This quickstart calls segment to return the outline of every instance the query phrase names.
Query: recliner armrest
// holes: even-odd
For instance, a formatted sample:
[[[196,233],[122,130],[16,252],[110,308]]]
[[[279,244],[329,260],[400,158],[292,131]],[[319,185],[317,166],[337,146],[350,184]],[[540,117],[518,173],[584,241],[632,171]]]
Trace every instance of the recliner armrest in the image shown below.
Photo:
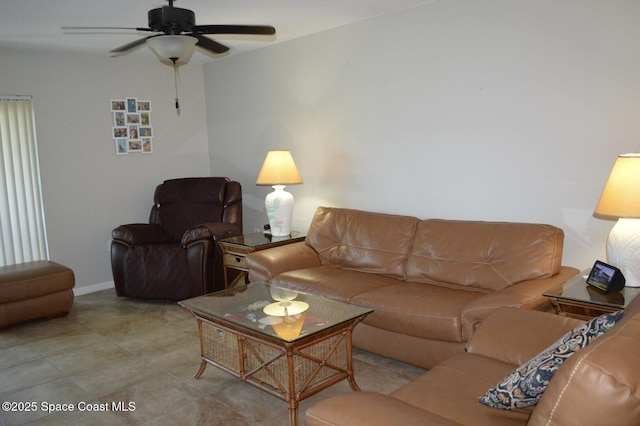
[[[166,236],[159,224],[127,224],[125,225],[120,225],[112,231],[112,238],[115,240],[119,240],[130,245],[151,244],[158,244],[166,242]]]
[[[181,242],[184,247],[194,243],[200,240],[209,239],[217,240],[242,235],[242,230],[238,225],[229,223],[205,223],[191,228],[184,233]]]
[[[470,339],[475,329],[491,312],[500,307],[508,306],[526,309],[543,310],[549,305],[549,301],[542,293],[562,285],[566,281],[580,272],[572,267],[562,266],[559,273],[549,278],[523,281],[501,290],[489,293],[473,301],[464,308],[461,317],[463,339],[467,341]]]

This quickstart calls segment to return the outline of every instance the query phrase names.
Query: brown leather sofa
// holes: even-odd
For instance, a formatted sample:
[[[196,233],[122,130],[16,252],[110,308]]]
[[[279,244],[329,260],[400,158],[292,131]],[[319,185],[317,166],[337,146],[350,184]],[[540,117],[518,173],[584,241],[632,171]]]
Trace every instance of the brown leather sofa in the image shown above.
[[[439,364],[419,378],[388,395],[365,391],[339,395],[320,402],[308,408],[306,415],[306,426],[351,425],[450,425],[501,426],[526,425],[533,426],[602,425],[635,426],[640,424],[640,368],[637,362],[637,355],[640,351],[640,296],[632,301],[625,311],[623,318],[604,334],[566,359],[558,369],[537,404],[531,407],[509,410],[488,407],[477,402],[478,398],[516,368],[538,354],[582,321],[544,312],[510,308],[499,308],[489,315],[478,328],[466,346],[467,352]]]
[[[250,281],[270,282],[277,285],[375,309],[353,332],[354,346],[429,369],[450,357],[464,353],[465,344],[485,317],[498,307],[505,306],[539,310],[547,309],[550,303],[541,293],[557,286],[578,273],[578,269],[561,266],[564,234],[562,230],[551,225],[515,223],[442,220],[436,219],[420,220],[414,217],[384,214],[337,208],[320,207],[315,214],[305,241],[251,253],[247,258]]]
[[[111,255],[112,270],[117,296],[147,299],[180,300],[224,289],[224,280],[222,266],[222,253],[217,243],[219,239],[242,235],[242,191],[240,183],[224,177],[199,177],[167,180],[157,186],[154,195],[154,204],[151,209],[149,223],[121,225],[112,231]]]

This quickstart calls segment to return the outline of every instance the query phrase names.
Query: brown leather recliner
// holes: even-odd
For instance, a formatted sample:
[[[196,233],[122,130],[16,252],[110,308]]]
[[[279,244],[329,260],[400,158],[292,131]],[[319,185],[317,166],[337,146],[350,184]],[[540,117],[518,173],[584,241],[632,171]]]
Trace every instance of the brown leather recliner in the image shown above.
[[[111,256],[112,269],[117,296],[147,299],[180,300],[224,289],[221,251],[216,240],[242,235],[242,191],[240,183],[221,177],[203,178],[187,178],[167,180],[156,188],[148,224],[129,224],[119,226],[112,231]]]

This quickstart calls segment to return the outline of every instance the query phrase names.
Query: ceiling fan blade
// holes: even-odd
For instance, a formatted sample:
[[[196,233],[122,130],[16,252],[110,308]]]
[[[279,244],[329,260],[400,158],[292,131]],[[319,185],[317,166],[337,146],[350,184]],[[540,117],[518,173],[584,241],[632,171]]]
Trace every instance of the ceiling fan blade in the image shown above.
[[[258,25],[197,25],[192,28],[193,33],[208,34],[244,34],[267,35],[273,35],[276,33],[276,29],[272,26]]]
[[[190,34],[198,39],[196,46],[212,52],[216,54],[220,54],[225,52],[229,50],[228,47],[206,37],[199,34]]]
[[[102,30],[121,30],[136,31],[153,32],[157,31],[150,28],[146,28],[136,27],[137,28],[129,27],[77,27],[60,27],[64,31],[79,31]]]
[[[119,54],[123,53],[127,51],[135,48],[141,45],[146,43],[146,41],[150,38],[155,37],[155,35],[151,35],[153,36],[144,37],[116,48],[110,51],[110,53]]]

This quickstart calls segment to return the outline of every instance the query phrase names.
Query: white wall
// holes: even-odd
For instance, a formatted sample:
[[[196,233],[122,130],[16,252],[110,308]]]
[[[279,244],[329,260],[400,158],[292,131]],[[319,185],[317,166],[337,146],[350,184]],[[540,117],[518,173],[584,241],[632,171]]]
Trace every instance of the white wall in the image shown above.
[[[190,64],[181,68],[179,88],[182,108],[180,117],[175,112],[173,70],[157,61],[136,58],[135,54],[123,57],[94,56],[1,50],[0,55],[0,95],[33,95],[50,259],[71,267],[76,275],[76,289],[82,294],[82,287],[110,286],[112,281],[109,248],[111,230],[119,224],[134,222],[147,222],[155,187],[165,179],[188,176],[208,176],[210,171],[204,101],[202,66]],[[134,154],[116,157],[111,133],[113,125],[109,106],[109,99],[121,99],[129,96],[152,101],[153,151],[151,155]]]
[[[306,183],[288,188],[296,197],[295,228],[305,230],[317,205],[332,205],[429,217],[548,222],[565,229],[565,263],[579,267],[590,267],[594,258],[604,258],[604,243],[612,223],[592,218],[593,209],[616,154],[638,150],[640,99],[640,2],[633,0],[610,2],[576,0],[524,2],[481,0],[475,2],[448,0],[403,11],[204,65],[190,64],[180,69],[181,116],[173,108],[173,75],[170,67],[131,55],[119,58],[0,50],[0,94],[33,95],[51,259],[72,267],[76,274],[78,289],[111,282],[108,246],[111,229],[121,223],[146,222],[155,186],[164,179],[186,176],[226,175],[243,182],[246,232],[267,222],[262,200],[270,188],[254,186],[256,176],[267,149],[291,148]],[[128,96],[150,99],[153,107],[154,155],[114,155],[108,100]]]
[[[605,239],[613,223],[592,218],[592,212],[617,154],[637,150],[640,126],[640,2],[633,0],[611,2],[574,0],[513,2],[508,0],[448,1],[436,2],[207,64],[204,68],[208,130],[212,172],[241,180],[244,189],[245,231],[266,223],[263,200],[270,188],[255,187],[255,179],[267,149],[290,149],[306,183],[289,188],[296,198],[294,228],[306,230],[317,205],[330,205],[427,217],[543,222],[562,227],[566,234],[564,263],[582,268],[590,267],[596,257],[604,259]]]

